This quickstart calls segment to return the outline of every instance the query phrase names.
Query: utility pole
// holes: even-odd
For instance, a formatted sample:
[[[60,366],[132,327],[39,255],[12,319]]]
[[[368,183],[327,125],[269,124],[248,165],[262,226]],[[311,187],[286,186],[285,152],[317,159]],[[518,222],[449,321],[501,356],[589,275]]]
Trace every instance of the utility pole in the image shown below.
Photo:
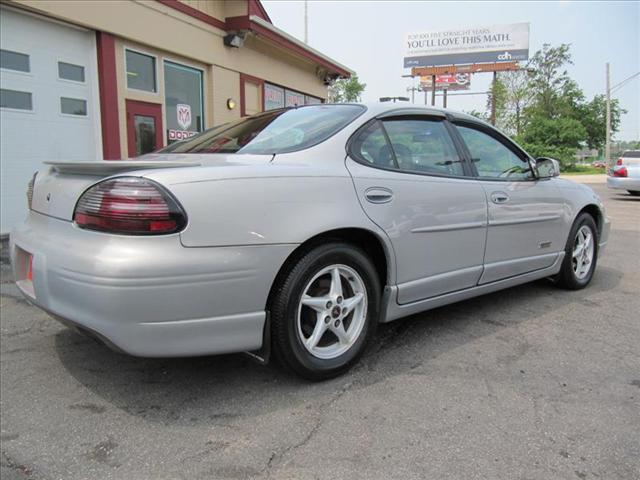
[[[431,100],[431,105],[434,106],[435,106],[436,86],[436,75],[434,74],[430,77],[432,77],[432,82],[431,95],[432,93]]]
[[[606,118],[605,159],[605,164],[610,167],[610,152],[611,144],[610,146],[611,130],[611,99],[610,76],[610,65],[608,61],[606,64]]]
[[[443,108],[447,108],[447,88],[444,88],[443,91]]]
[[[308,45],[308,0],[305,0],[304,3],[304,43]]]
[[[496,124],[496,97],[497,75],[497,71],[493,71],[493,78],[491,94],[491,108],[490,123],[495,126]]]

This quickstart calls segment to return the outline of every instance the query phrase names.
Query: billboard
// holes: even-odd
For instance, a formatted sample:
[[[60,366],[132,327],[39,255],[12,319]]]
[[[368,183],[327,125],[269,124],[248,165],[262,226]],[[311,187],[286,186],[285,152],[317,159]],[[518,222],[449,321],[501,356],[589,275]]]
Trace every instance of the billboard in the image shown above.
[[[529,23],[511,24],[436,31],[410,33],[405,36],[405,45],[404,68],[468,64],[527,60],[529,51]]]
[[[467,73],[460,73],[456,74],[448,74],[436,75],[436,90],[442,90],[446,89],[450,91],[457,90],[468,90],[470,86],[471,75]],[[423,91],[430,91],[432,88],[432,76],[425,76],[420,78],[420,86]]]

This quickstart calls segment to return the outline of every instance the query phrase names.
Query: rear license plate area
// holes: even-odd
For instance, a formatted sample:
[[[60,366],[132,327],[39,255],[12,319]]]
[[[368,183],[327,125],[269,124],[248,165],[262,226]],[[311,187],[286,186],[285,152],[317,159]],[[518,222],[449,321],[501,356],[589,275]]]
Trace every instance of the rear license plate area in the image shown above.
[[[35,292],[33,282],[34,271],[33,268],[33,255],[30,253],[16,246],[15,268],[16,280],[17,286],[27,295],[35,299]]]

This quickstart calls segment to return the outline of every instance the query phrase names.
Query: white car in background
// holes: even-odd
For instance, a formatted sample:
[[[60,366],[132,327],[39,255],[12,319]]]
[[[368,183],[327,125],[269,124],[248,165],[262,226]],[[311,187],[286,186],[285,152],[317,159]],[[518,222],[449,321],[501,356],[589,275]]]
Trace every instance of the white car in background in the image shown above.
[[[611,173],[607,178],[607,184],[609,188],[627,190],[632,196],[640,196],[640,157],[637,159],[639,163],[627,165],[619,165],[615,166]]]
[[[615,167],[620,166],[624,166],[635,165],[640,166],[640,150],[625,150],[618,159],[616,163]]]

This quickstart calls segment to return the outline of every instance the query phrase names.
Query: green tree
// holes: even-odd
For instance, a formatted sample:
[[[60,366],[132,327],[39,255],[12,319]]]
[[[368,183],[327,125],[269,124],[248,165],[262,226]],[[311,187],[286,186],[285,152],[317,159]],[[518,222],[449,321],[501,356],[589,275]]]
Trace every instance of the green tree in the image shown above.
[[[530,85],[534,93],[533,103],[530,107],[535,115],[542,115],[553,118],[561,114],[571,113],[571,107],[575,107],[584,100],[584,96],[574,80],[570,78],[565,67],[572,64],[569,44],[562,44],[558,47],[552,47],[548,44],[544,44],[542,49],[536,52],[529,62],[529,71],[531,72]]]
[[[586,130],[586,143],[589,149],[602,149],[606,140],[606,99],[604,94],[595,96],[591,102],[586,103],[580,107],[581,121]],[[618,131],[620,124],[620,119],[622,114],[627,112],[620,107],[617,99],[611,100],[611,128],[612,132]]]
[[[574,163],[576,150],[581,147],[581,144],[586,135],[586,131],[583,125],[577,120],[569,117],[549,118],[538,116],[530,122],[522,135],[516,138],[527,151],[535,157],[543,156],[547,156],[555,158],[565,167]]]
[[[499,74],[499,80],[504,85],[505,91],[505,110],[506,110],[504,122],[505,124],[504,129],[511,134],[517,136],[521,134],[526,124],[526,120],[525,111],[532,103],[534,96],[534,91],[531,85],[531,75],[526,65],[523,69],[516,71],[510,71]]]
[[[352,102],[360,102],[362,93],[366,87],[366,84],[359,81],[357,74],[353,74],[349,79],[339,79],[333,82],[329,89],[329,102],[335,103]]]

